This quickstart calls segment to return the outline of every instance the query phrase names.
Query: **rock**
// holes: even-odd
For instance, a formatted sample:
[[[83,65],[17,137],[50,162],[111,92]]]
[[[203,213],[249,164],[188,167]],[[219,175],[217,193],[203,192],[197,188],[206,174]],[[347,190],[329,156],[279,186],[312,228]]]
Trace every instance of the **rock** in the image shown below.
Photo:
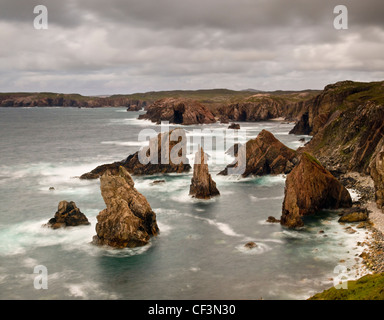
[[[262,130],[259,134],[256,139],[249,140],[246,144],[241,146],[238,151],[239,155],[243,151],[243,157],[240,156],[238,160],[228,166],[218,174],[223,175],[228,175],[228,169],[231,168],[232,172],[240,174],[244,177],[252,175],[283,174],[288,174],[293,168],[298,161],[297,152],[287,147],[273,136],[273,134],[266,130]]]
[[[368,212],[367,208],[353,207],[352,208],[344,209],[342,211],[343,215],[339,218],[338,222],[359,222],[366,221],[368,218]]]
[[[200,103],[191,99],[179,98],[165,98],[155,102],[147,108],[147,113],[139,116],[139,119],[148,119],[159,124],[163,121],[168,121],[169,123],[186,125],[199,124],[208,124],[215,123],[216,121],[215,117],[210,110]]]
[[[53,218],[49,220],[49,221],[45,226],[53,228],[51,229],[56,229],[64,227],[72,227],[82,225],[88,225],[90,224],[87,218],[80,210],[73,201],[69,202],[65,201],[61,201],[58,205],[58,209]]]
[[[51,191],[55,190],[55,188],[53,187],[49,187],[50,192]]]
[[[188,172],[191,168],[188,159],[184,153],[183,155],[183,150],[186,151],[187,145],[186,146],[187,140],[185,134],[185,130],[178,128],[164,133],[159,133],[158,136],[149,141],[149,146],[129,156],[125,160],[99,166],[91,171],[80,176],[80,179],[97,179],[108,170],[113,174],[118,174],[120,165],[126,168],[129,173],[133,175],[149,175],[161,173],[179,173]],[[175,154],[180,158],[174,160],[180,160],[179,163],[174,163],[173,160],[172,154],[173,148],[179,153]],[[140,158],[141,154],[149,157],[147,163]],[[172,136],[178,137],[178,140],[173,141]]]
[[[244,245],[245,248],[250,249],[256,248],[259,246],[254,242],[249,242]]]
[[[351,207],[352,201],[348,190],[328,171],[314,158],[307,153],[303,153],[299,163],[291,172],[287,177],[285,188],[285,196],[282,209],[281,224],[286,227],[293,228],[302,227],[304,224],[302,218],[303,216],[312,215],[323,209],[334,209]]]
[[[196,198],[201,199],[209,199],[212,197],[220,195],[219,191],[216,187],[216,183],[212,179],[211,175],[209,174],[208,165],[206,162],[206,155],[204,152],[203,148],[199,148],[201,149],[195,154],[195,161],[193,169],[193,176],[191,180],[190,190],[189,195]]]
[[[280,223],[280,220],[279,220],[272,216],[269,216],[267,220],[266,221],[266,222],[271,223]]]
[[[154,185],[161,184],[167,182],[164,180],[155,180],[151,183]]]
[[[239,130],[240,129],[240,125],[235,123],[233,123],[227,128],[230,129]]]
[[[239,148],[241,145],[242,144],[236,143],[229,148],[228,149],[225,153],[231,156],[237,157],[238,156],[238,152]]]
[[[120,166],[119,171],[117,175],[112,174],[108,171],[104,173],[100,179],[100,187],[102,196],[106,205],[106,209],[102,210],[97,217],[96,234],[93,238],[93,243],[99,245],[105,245],[118,248],[130,247],[131,248],[146,245],[149,241],[151,236],[155,236],[159,234],[159,230],[156,220],[156,215],[152,210],[145,197],[135,189],[133,180],[128,172],[124,167]]]

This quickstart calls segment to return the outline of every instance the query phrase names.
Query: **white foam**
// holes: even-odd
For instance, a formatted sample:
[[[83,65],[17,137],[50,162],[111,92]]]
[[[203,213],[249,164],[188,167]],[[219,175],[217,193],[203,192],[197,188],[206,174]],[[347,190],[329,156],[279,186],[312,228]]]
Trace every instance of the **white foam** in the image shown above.
[[[148,145],[148,141],[102,141],[101,144],[110,145],[122,146],[126,146],[139,147],[146,146]]]
[[[250,195],[250,199],[254,202],[264,201],[279,200],[283,199],[284,197],[284,196],[268,197],[259,197],[252,195]]]
[[[348,189],[347,187],[347,189],[350,194],[352,201],[359,201],[359,200],[361,197],[361,195],[357,190],[353,189]]]

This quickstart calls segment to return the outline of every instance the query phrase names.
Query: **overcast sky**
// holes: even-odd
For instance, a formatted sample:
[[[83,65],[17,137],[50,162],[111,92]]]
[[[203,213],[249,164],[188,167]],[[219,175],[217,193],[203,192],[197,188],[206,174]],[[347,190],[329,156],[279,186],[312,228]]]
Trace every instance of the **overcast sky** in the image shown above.
[[[364,81],[384,80],[384,0],[173,0],[0,0],[0,91],[48,91],[89,95],[142,92],[162,90],[224,88],[239,90],[250,88],[264,90],[322,88],[327,84],[346,79]],[[349,16],[349,30],[337,30],[333,27],[334,7],[339,4],[347,5]],[[33,9],[38,3],[48,8],[48,30],[36,30],[33,25],[34,17]]]

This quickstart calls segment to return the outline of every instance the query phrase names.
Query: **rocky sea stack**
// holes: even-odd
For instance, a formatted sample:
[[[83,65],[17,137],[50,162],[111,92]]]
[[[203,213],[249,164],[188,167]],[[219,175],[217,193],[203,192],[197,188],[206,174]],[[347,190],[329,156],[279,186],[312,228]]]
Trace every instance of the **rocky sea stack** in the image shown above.
[[[304,216],[312,215],[323,209],[329,209],[348,208],[352,206],[352,201],[349,193],[347,189],[328,171],[313,157],[307,153],[303,153],[299,163],[291,172],[287,177],[285,188],[285,196],[282,209],[281,224],[286,227],[293,228],[302,227],[304,224],[302,218]]]
[[[71,202],[65,201],[61,201],[58,205],[58,209],[53,218],[49,220],[45,226],[55,229],[66,227],[72,227],[82,225],[90,225],[90,224],[87,218],[80,210],[72,200]]]
[[[111,174],[117,174],[119,171],[119,167],[122,166],[127,169],[127,171],[133,175],[149,175],[161,173],[179,173],[188,172],[191,168],[187,157],[183,154],[183,150],[186,150],[186,141],[185,130],[178,128],[164,133],[159,133],[158,136],[149,141],[149,146],[127,157],[127,159],[109,164],[100,165],[91,171],[80,176],[80,179],[97,179],[109,170]],[[141,156],[149,157],[150,161],[142,161]],[[172,157],[172,152],[175,152],[175,158]],[[179,161],[172,162],[177,157]]]
[[[209,109],[197,101],[191,99],[181,98],[165,98],[157,101],[148,107],[146,114],[139,116],[139,119],[148,119],[159,124],[163,121],[168,121],[169,123],[186,125],[199,124],[208,124],[215,123],[216,121],[215,117]]]
[[[201,149],[195,154],[195,162],[193,172],[193,177],[191,181],[190,190],[189,194],[193,197],[200,199],[210,199],[211,197],[220,195],[220,193],[216,186],[216,184],[209,173],[208,169],[208,165],[206,162],[207,156],[204,152],[203,148],[199,148]]]
[[[128,172],[125,168],[120,166],[118,175],[114,175],[107,171],[100,179],[100,187],[102,196],[107,207],[98,214],[97,218],[96,231],[97,235],[93,239],[93,243],[99,245],[105,245],[117,248],[136,247],[146,245],[149,241],[151,236],[155,236],[159,234],[159,230],[156,220],[156,215],[152,210],[145,197],[135,189],[133,180]]]
[[[228,175],[228,169],[231,168],[232,172],[240,174],[244,177],[252,175],[282,174],[286,174],[290,172],[298,161],[296,151],[292,150],[276,139],[272,133],[266,130],[262,130],[259,134],[256,139],[249,140],[246,144],[238,148],[238,152],[239,156],[237,161],[229,165],[222,171],[218,174],[224,175]]]

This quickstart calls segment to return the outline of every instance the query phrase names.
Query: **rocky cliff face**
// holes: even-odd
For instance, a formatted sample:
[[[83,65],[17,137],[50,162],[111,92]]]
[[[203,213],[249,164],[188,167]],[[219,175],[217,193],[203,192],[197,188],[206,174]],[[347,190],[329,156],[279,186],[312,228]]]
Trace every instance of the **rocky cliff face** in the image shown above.
[[[147,108],[147,113],[139,116],[139,119],[150,119],[152,122],[161,123],[161,121],[168,121],[169,123],[186,125],[199,124],[208,124],[217,122],[211,111],[199,102],[190,99],[178,98],[166,98],[157,101]]]
[[[88,225],[90,224],[87,218],[80,210],[72,200],[71,202],[65,201],[61,201],[58,205],[58,209],[53,218],[49,220],[49,222],[45,225],[54,229],[67,227],[71,227],[83,225]]]
[[[304,147],[304,151],[312,153],[330,171],[335,175],[338,175],[353,171],[365,175],[370,175],[374,181],[376,192],[376,200],[379,207],[383,209],[384,193],[382,161],[382,149],[384,133],[384,82],[360,83],[348,81],[344,81],[326,87],[322,93],[313,100],[313,104],[307,109],[302,118],[298,123],[293,131],[294,133],[308,133],[313,134],[312,140]],[[299,128],[304,128],[303,132]]]
[[[343,185],[313,157],[307,153],[303,153],[299,163],[291,172],[287,177],[285,189],[285,196],[283,204],[281,220],[281,225],[291,228],[296,228],[304,226],[302,219],[303,216],[312,215],[322,209],[334,209],[351,207],[352,201],[349,193]]]
[[[80,179],[97,179],[108,170],[113,174],[117,174],[121,165],[128,170],[128,172],[134,175],[149,175],[161,173],[179,173],[188,172],[191,168],[186,153],[181,152],[187,149],[186,142],[185,131],[182,129],[175,129],[165,133],[161,133],[156,137],[150,140],[148,147],[129,156],[125,160],[99,166],[91,171],[80,176]],[[141,156],[145,155],[151,161],[147,162],[144,162]],[[174,141],[171,135],[175,135],[179,139]],[[174,152],[176,159],[172,157]]]
[[[106,205],[106,209],[102,210],[97,217],[96,234],[93,239],[93,243],[99,245],[106,245],[117,248],[134,247],[146,245],[149,241],[151,237],[159,234],[159,230],[156,220],[156,215],[152,210],[145,197],[135,189],[133,180],[125,168],[119,166],[119,174],[113,175],[108,171],[100,178],[100,187],[102,196]]]
[[[195,162],[193,170],[193,177],[191,181],[190,190],[189,194],[193,197],[200,199],[209,199],[220,194],[219,190],[217,189],[216,184],[209,173],[208,166],[206,162],[207,157],[202,147],[200,149],[195,155]]]
[[[259,134],[256,139],[249,140],[245,145],[239,147],[238,154],[244,153],[246,155],[242,157],[240,155],[237,162],[228,166],[218,174],[227,175],[230,168],[235,174],[238,168],[240,174],[244,177],[252,175],[281,174],[285,174],[289,173],[297,162],[297,153],[293,150],[287,147],[273,136],[273,134],[266,130],[262,130]]]

